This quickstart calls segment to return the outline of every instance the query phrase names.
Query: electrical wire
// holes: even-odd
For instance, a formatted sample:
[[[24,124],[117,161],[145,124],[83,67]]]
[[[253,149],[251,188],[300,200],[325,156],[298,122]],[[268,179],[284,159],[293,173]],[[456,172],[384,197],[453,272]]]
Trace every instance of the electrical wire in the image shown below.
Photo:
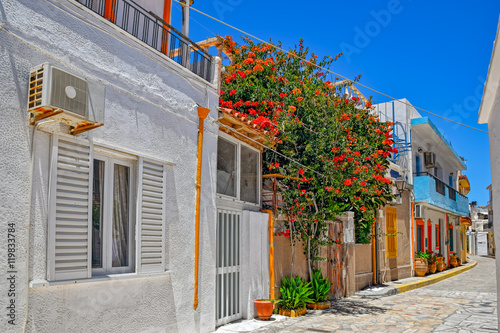
[[[226,26],[241,33],[259,41],[276,49],[286,53],[286,54],[291,55],[303,61],[320,69],[324,70],[341,78],[347,80],[353,84],[357,85],[395,101],[405,105],[413,107],[418,110],[429,114],[442,119],[456,124],[467,128],[488,134],[488,131],[483,130],[464,124],[442,116],[419,107],[414,106],[411,104],[381,92],[375,89],[360,83],[352,80],[338,73],[334,72],[327,68],[320,66],[305,59],[280,47],[268,42],[249,33],[214,17],[199,10],[191,6],[189,8],[201,14]],[[181,3],[177,0],[172,0],[178,3]]]
[[[190,20],[192,20],[198,24],[200,26],[209,32],[213,35],[217,35],[218,34],[214,32],[199,22],[195,19],[191,17],[190,16]],[[182,7],[180,8],[176,6],[175,8],[180,11],[182,12]],[[192,8],[191,6],[190,8]]]

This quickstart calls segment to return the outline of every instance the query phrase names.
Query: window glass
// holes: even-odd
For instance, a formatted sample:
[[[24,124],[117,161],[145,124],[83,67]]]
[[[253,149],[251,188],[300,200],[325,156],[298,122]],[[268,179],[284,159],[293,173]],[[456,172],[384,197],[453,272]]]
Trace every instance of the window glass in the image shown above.
[[[104,170],[105,162],[100,160],[95,159],[94,162],[93,187],[92,214],[92,268],[102,268],[103,262],[103,209],[104,177]]]
[[[236,196],[236,174],[237,148],[236,144],[231,143],[228,141],[220,138],[218,139],[217,156],[217,193],[226,195],[234,197]]]
[[[449,228],[450,238],[450,251],[454,251],[454,241],[453,243],[454,237],[453,232],[453,228]]]
[[[425,248],[424,247],[422,244],[422,231],[423,227],[418,225],[417,226],[417,242],[416,242],[418,247],[420,247],[420,251],[421,251]]]
[[[129,242],[129,177],[129,167],[117,164],[114,165],[113,190],[113,201],[112,244],[112,267],[119,267],[128,266],[129,258],[128,250]]]
[[[258,173],[259,153],[242,145],[241,150],[241,161],[240,196],[240,200],[255,203],[257,203],[258,197]]]
[[[95,270],[93,274],[118,273],[130,271],[133,265],[132,250],[133,246],[133,229],[131,218],[132,211],[131,196],[132,165],[127,162],[104,156],[97,156],[94,160],[93,176],[92,219],[92,266]]]

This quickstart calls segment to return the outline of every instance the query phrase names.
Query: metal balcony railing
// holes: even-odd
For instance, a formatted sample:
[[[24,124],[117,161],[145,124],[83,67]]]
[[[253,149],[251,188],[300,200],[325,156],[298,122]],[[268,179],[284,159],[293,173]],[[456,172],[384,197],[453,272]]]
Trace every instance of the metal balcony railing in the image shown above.
[[[449,191],[448,194],[449,198],[455,201],[456,201],[456,197],[457,191],[454,189],[450,187],[448,187]]]
[[[436,192],[444,196],[445,194],[445,183],[436,178],[435,177],[436,191]]]
[[[212,79],[212,58],[210,54],[159,17],[130,0],[74,0],[101,16],[105,18],[133,36],[155,49],[202,78],[210,82]]]

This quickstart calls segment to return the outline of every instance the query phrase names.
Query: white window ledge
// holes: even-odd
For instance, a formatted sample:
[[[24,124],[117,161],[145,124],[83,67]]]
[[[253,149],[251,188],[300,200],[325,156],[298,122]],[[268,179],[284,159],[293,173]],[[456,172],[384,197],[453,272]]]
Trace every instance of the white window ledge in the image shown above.
[[[87,279],[68,280],[60,281],[54,281],[40,280],[30,281],[29,286],[31,288],[35,288],[55,286],[75,284],[89,283],[110,281],[119,280],[129,279],[144,278],[162,276],[170,276],[171,272],[166,270],[165,272],[151,273],[145,273],[141,274],[135,273],[120,274],[106,275],[100,275]]]

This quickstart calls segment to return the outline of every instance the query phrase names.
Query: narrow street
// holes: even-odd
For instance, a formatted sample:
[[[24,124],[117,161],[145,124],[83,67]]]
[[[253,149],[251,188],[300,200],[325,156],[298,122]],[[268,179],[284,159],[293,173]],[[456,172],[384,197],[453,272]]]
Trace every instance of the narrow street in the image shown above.
[[[397,295],[374,299],[365,299],[355,296],[334,303],[331,309],[323,311],[309,311],[307,316],[279,321],[254,331],[259,333],[284,332],[498,332],[495,266],[495,260],[491,258],[473,256],[469,258],[476,261],[478,265],[471,270],[432,285]]]

